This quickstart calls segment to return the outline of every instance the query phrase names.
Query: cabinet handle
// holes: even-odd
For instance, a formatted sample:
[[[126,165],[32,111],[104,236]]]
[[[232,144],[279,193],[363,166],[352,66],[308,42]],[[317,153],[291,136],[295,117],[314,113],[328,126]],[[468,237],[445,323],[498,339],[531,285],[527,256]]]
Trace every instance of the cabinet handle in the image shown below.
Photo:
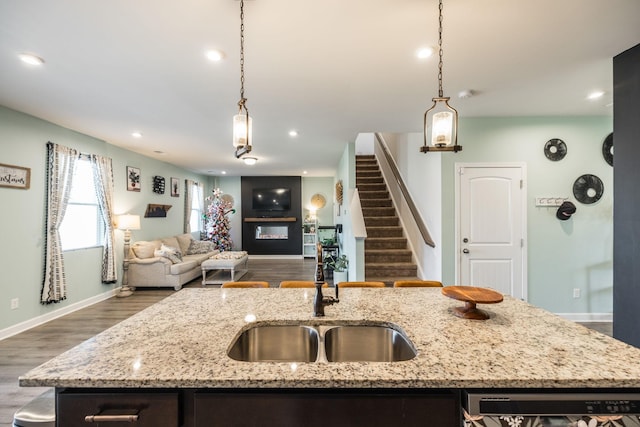
[[[85,422],[89,423],[100,422],[131,422],[129,423],[137,422],[140,416],[136,414],[134,415],[89,415],[85,416]]]

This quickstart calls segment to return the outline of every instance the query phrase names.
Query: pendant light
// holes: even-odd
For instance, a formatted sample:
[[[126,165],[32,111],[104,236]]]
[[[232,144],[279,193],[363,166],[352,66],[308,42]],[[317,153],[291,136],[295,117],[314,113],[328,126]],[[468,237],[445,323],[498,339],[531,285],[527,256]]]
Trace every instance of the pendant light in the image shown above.
[[[457,152],[463,149],[457,143],[458,112],[448,104],[450,98],[443,96],[442,74],[443,62],[442,33],[443,31],[443,1],[439,0],[439,39],[438,43],[439,49],[438,80],[439,88],[438,97],[431,99],[434,103],[430,109],[425,112],[424,117],[424,144],[419,150],[424,153],[431,151],[450,151]]]
[[[238,114],[233,117],[233,144],[236,150],[235,153],[236,159],[252,151],[252,119],[249,114],[246,104],[247,100],[244,95],[244,6],[244,0],[240,0],[240,19],[241,23],[240,30],[240,82],[241,86],[240,91],[240,99],[238,102]]]

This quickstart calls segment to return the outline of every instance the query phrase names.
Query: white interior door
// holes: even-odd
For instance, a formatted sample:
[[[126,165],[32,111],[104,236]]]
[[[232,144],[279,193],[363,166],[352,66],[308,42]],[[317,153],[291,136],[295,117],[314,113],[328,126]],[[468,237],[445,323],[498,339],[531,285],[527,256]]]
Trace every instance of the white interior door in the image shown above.
[[[504,166],[465,165],[457,166],[458,173],[458,224],[456,228],[458,260],[457,284],[492,288],[500,292],[517,298],[526,299],[526,189],[524,184],[525,166],[521,164]]]

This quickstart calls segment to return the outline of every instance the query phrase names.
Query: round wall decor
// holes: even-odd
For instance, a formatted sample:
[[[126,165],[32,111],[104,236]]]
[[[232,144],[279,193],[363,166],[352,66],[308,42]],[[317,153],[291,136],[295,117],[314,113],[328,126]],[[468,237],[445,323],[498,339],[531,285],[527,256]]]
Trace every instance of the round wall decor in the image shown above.
[[[547,141],[544,147],[544,153],[547,158],[552,161],[557,161],[561,160],[566,156],[567,152],[567,148],[565,143],[560,139],[555,138]]]
[[[602,197],[604,190],[604,185],[600,178],[591,174],[585,174],[576,179],[573,186],[573,192],[575,199],[584,204],[591,204],[597,202]]]
[[[229,207],[233,207],[234,203],[234,197],[229,194],[223,194],[221,197],[221,198]]]
[[[323,208],[326,204],[326,200],[324,196],[322,194],[316,193],[311,198],[311,204],[316,210]]]
[[[605,139],[603,143],[602,149],[602,153],[605,160],[610,166],[613,166],[613,133],[610,133]]]

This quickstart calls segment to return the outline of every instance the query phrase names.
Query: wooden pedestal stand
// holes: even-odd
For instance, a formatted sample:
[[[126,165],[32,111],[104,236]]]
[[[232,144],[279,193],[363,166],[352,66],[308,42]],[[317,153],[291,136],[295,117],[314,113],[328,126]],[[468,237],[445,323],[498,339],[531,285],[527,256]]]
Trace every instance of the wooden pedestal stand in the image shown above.
[[[453,312],[456,316],[467,319],[480,320],[485,320],[490,318],[489,314],[477,308],[475,304],[491,304],[498,303],[503,301],[503,296],[498,292],[491,289],[469,286],[447,286],[442,289],[442,294],[453,299],[465,302],[465,307],[453,307]]]

